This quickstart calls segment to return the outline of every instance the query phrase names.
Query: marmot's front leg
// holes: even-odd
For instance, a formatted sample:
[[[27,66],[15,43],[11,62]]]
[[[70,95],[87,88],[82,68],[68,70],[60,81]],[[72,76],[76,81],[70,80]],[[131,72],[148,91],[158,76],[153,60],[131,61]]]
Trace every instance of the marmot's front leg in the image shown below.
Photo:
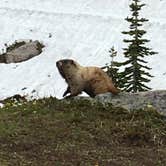
[[[64,98],[68,93],[71,93],[70,89],[69,85],[63,95]]]
[[[73,86],[73,89],[71,86],[70,91],[70,95],[69,95],[64,98],[70,98],[78,95],[83,91],[79,89],[81,88]]]

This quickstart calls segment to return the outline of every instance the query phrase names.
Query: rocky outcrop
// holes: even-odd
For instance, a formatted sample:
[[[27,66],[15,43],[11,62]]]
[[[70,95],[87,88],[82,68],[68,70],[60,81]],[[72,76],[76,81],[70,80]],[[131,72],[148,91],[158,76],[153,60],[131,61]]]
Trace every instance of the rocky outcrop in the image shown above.
[[[95,101],[96,100],[103,103],[110,103],[114,106],[118,107],[122,107],[129,110],[139,109],[143,109],[147,107],[152,107],[159,111],[159,112],[165,114],[166,116],[166,90],[158,90],[156,91],[150,91],[146,92],[132,93],[122,92],[117,95],[113,95],[109,93],[99,95],[95,97]]]
[[[38,55],[42,52],[43,45],[38,41],[31,41],[27,42],[24,42],[24,44],[21,44],[22,45],[18,47],[16,46],[20,44],[18,43],[14,44],[16,47],[12,48],[13,49],[7,48],[7,52],[1,55],[0,56],[0,63],[16,63],[25,61]]]
[[[110,93],[101,94],[96,96],[95,98],[85,97],[80,96],[74,97],[74,100],[87,100],[94,104],[97,102],[101,103],[105,105],[110,104],[115,107],[121,107],[130,111],[135,110],[137,110],[147,108],[153,108],[155,109],[162,114],[166,116],[166,90],[157,90],[155,91],[151,91],[135,93],[122,92],[117,95],[113,95]]]

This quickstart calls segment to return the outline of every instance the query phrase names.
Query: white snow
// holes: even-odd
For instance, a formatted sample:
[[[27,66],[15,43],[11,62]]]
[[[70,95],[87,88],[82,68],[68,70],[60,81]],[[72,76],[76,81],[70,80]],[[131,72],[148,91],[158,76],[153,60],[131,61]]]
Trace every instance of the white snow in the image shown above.
[[[0,103],[0,108],[3,108],[4,106],[4,104]]]
[[[123,36],[121,32],[128,29],[128,23],[123,19],[130,15],[128,4],[132,1],[130,0],[48,0],[0,0],[0,50],[4,49],[4,43],[11,44],[16,40],[27,39],[39,40],[43,42],[45,46],[41,55],[25,62],[14,64],[0,64],[0,100],[16,94],[31,96],[38,98],[53,96],[61,98],[64,91],[67,85],[58,72],[56,66],[56,61],[63,58],[73,58],[83,65],[91,65],[102,66],[111,60],[108,55],[108,51],[113,45],[119,54],[118,60],[122,60],[123,47],[125,46],[122,40],[128,36]],[[166,1],[162,0],[143,0],[147,5],[142,12],[143,16],[151,20],[143,26],[147,31],[146,37],[152,41],[147,45],[155,51],[159,52],[159,54],[147,58],[148,64],[152,69],[151,74],[155,76],[149,84],[154,89],[166,89],[166,62],[165,47],[166,49]],[[48,38],[51,33],[52,37]]]

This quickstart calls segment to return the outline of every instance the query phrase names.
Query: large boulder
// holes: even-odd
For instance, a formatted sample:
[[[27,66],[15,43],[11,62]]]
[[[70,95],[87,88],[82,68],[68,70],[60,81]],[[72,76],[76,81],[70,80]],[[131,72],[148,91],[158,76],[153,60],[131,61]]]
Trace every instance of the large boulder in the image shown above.
[[[107,103],[111,103],[114,106],[118,107],[122,107],[129,110],[139,109],[143,109],[147,107],[152,107],[159,111],[159,112],[165,114],[166,116],[166,90],[157,90],[155,91],[149,91],[145,92],[133,93],[122,92],[117,95],[112,95],[109,93],[99,95],[95,97],[96,100],[105,104]]]
[[[43,45],[38,41],[31,41],[27,42],[22,42],[22,43],[20,46],[19,43],[15,44],[13,44],[17,47],[12,47],[12,46],[8,48],[7,47],[7,52],[2,55],[0,55],[0,63],[16,63],[25,61],[38,55],[42,52]]]
[[[115,107],[120,107],[129,110],[129,111],[143,109],[147,108],[151,108],[155,109],[162,114],[166,116],[166,90],[158,90],[154,91],[150,91],[134,93],[122,92],[117,95],[112,95],[111,93],[107,93],[98,95],[94,98],[79,96],[73,98],[76,100],[87,100],[91,102],[93,104],[97,102],[104,104],[102,105],[106,105],[110,104]]]

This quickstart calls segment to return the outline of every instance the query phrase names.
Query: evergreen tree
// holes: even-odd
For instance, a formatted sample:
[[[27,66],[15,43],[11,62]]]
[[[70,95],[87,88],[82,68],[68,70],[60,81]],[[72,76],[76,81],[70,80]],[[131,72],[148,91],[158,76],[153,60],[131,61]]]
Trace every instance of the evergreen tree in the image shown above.
[[[145,56],[156,54],[156,52],[153,52],[152,49],[146,47],[145,44],[150,41],[148,40],[143,38],[143,35],[147,32],[145,31],[140,28],[143,24],[143,23],[148,21],[147,19],[143,18],[139,18],[139,12],[144,5],[145,7],[145,4],[140,4],[140,0],[132,0],[132,4],[131,2],[130,7],[132,14],[132,16],[124,19],[130,23],[130,30],[126,32],[127,31],[121,32],[124,34],[129,35],[132,37],[129,39],[124,39],[124,43],[128,43],[128,47],[124,49],[124,56],[128,59],[124,62],[120,63],[121,66],[126,66],[126,67],[122,73],[121,71],[121,77],[123,84],[123,90],[130,92],[134,92],[150,90],[152,88],[150,88],[144,84],[150,81],[151,74],[149,74],[148,70],[152,69],[145,65],[148,63],[144,60]]]
[[[112,80],[116,87],[120,87],[118,88],[122,87],[120,83],[121,83],[120,75],[118,66],[119,62],[114,61],[114,59],[117,55],[117,50],[116,52],[113,46],[109,51],[111,59],[111,61],[109,65],[108,63],[103,67],[102,68],[102,69],[106,69],[106,74],[107,72],[108,76],[112,78]]]

